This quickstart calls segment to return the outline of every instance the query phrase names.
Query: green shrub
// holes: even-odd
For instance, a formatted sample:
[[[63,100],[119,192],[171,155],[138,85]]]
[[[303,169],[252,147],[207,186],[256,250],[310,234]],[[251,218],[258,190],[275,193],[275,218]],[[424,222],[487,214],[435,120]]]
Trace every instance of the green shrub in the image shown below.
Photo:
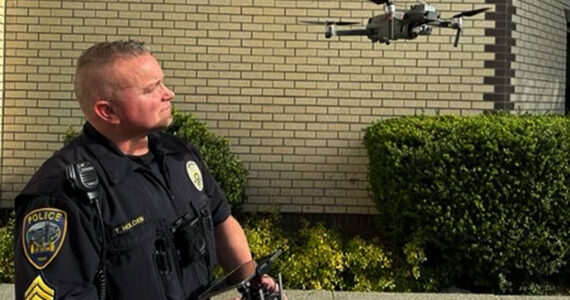
[[[227,199],[231,206],[234,213],[238,212],[241,205],[245,201],[246,197],[247,172],[238,158],[231,153],[228,140],[218,136],[213,132],[203,123],[198,121],[190,114],[185,114],[175,111],[173,113],[173,122],[167,130],[170,133],[186,140],[198,148],[212,174],[226,194]]]
[[[424,264],[427,260],[423,243],[423,239],[410,239],[403,247],[401,255],[393,255],[395,280],[396,284],[396,290],[400,292],[436,292],[442,287],[446,287],[451,284],[447,279],[447,270],[438,265],[431,268],[425,268]]]
[[[366,129],[364,140],[370,163],[370,181],[375,201],[378,207],[385,244],[395,246],[400,251],[412,241],[415,249],[407,254],[425,255],[425,262],[417,261],[414,274],[421,281],[422,277],[436,289],[452,284],[483,292],[502,293],[546,293],[552,291],[551,282],[556,282],[559,272],[567,265],[570,258],[570,200],[569,193],[570,163],[570,119],[558,116],[517,116],[501,114],[490,114],[476,117],[405,117],[376,122]],[[434,282],[432,275],[436,270],[441,282]]]
[[[278,215],[273,215],[270,217],[265,217],[255,216],[247,218],[242,224],[244,229],[253,258],[256,259],[271,254],[281,248],[284,252],[275,263],[274,269],[278,270],[282,269],[283,262],[286,261],[286,257],[291,253],[289,239],[284,233],[280,224],[280,219]]]
[[[358,237],[356,237],[347,242],[344,250],[345,258],[345,270],[344,275],[345,285],[347,289],[355,291],[388,291],[396,288],[396,283],[392,274],[390,254],[384,252],[377,239],[368,242]]]
[[[287,259],[283,266],[287,272],[283,274],[287,281],[287,288],[340,290],[344,289],[344,283],[341,276],[344,269],[344,256],[342,250],[342,241],[339,234],[333,231],[328,230],[322,225],[309,226],[306,224],[299,232],[297,244],[293,247],[292,252]]]
[[[79,135],[79,131],[78,133],[73,126],[69,125],[69,126],[66,131],[65,131],[61,137],[63,144],[66,145],[68,144],[75,138]]]
[[[339,290],[372,291],[386,291],[395,289],[395,284],[389,256],[376,241],[369,242],[357,237],[344,242],[339,233],[320,224],[312,225],[305,222],[299,232],[290,232],[282,230],[279,217],[275,215],[267,218],[263,217],[249,218],[244,224],[244,229],[249,242],[251,251],[257,258],[273,252],[279,248],[286,250],[277,261],[274,270],[281,272],[286,289],[316,289]]]
[[[12,214],[6,226],[0,227],[0,283],[13,283],[15,274],[14,267],[14,237],[13,232],[15,219]]]

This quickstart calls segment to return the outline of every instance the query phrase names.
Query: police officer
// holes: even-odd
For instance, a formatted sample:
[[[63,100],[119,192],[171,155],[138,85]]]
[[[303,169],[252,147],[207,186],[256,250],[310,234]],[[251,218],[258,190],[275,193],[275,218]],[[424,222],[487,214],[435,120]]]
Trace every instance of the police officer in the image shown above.
[[[46,161],[15,200],[17,223],[15,253],[17,299],[193,299],[210,283],[212,269],[219,263],[227,271],[251,259],[246,237],[239,223],[232,217],[223,193],[207,169],[197,150],[186,142],[158,131],[172,122],[171,104],[174,94],[163,82],[164,75],[158,62],[141,41],[117,41],[99,43],[86,50],[78,60],[75,78],[75,93],[86,119],[82,134]],[[273,292],[278,288],[272,278],[264,278],[262,284]]]

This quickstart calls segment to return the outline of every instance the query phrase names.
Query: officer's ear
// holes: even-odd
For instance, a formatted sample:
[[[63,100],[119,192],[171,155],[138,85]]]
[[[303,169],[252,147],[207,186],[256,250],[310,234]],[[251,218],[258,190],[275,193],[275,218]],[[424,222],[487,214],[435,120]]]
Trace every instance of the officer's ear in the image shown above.
[[[112,124],[119,124],[120,120],[117,114],[117,112],[115,108],[112,103],[106,100],[99,100],[95,102],[94,107],[94,113],[102,120]]]

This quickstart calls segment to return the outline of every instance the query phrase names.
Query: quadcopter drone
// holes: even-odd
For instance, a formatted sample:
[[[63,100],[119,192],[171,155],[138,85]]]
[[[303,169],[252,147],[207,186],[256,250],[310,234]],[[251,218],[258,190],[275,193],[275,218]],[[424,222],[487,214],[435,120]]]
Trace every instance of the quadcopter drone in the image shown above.
[[[325,25],[325,37],[330,38],[333,36],[366,36],[373,42],[386,43],[388,46],[392,40],[405,39],[414,39],[421,35],[430,35],[432,31],[432,26],[456,29],[456,34],[454,45],[457,48],[462,31],[462,18],[474,16],[489,9],[490,8],[483,8],[469,11],[465,11],[455,15],[449,19],[441,19],[439,14],[433,6],[426,4],[416,4],[411,6],[410,10],[401,11],[397,11],[393,2],[389,0],[368,0],[379,5],[384,4],[385,14],[374,16],[370,18],[365,29],[336,30],[336,26],[343,26],[360,24],[357,22],[346,22],[340,21],[336,22],[328,21],[323,22],[317,21],[303,21],[303,23]]]

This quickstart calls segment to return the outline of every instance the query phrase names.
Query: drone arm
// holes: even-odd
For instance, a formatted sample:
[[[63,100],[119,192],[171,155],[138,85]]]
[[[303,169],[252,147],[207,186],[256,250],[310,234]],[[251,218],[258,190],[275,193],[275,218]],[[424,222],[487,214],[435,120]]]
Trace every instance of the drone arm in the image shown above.
[[[431,20],[427,23],[430,25],[446,28],[452,27],[453,26],[451,22],[447,20],[441,19],[434,19],[436,20]]]
[[[356,29],[354,30],[337,30],[335,33],[335,35],[340,36],[368,36],[370,33],[371,32],[367,29]]]

